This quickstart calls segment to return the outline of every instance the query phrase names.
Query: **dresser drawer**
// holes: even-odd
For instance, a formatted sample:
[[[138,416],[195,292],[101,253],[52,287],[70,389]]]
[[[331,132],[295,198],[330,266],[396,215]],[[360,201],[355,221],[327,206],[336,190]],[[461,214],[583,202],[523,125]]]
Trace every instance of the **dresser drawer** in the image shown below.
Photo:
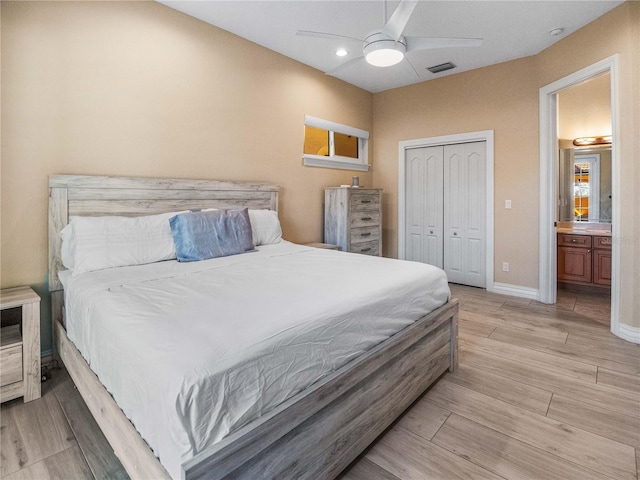
[[[558,234],[558,246],[564,246],[581,247],[590,248],[592,245],[592,237],[587,235]]]
[[[23,380],[22,344],[18,344],[3,348],[0,352],[0,386],[11,384]]]
[[[380,212],[369,212],[363,211],[361,212],[354,212],[349,215],[349,222],[350,228],[354,228],[368,226],[380,226]]]
[[[351,252],[355,253],[359,253],[368,255],[379,256],[380,254],[380,242],[376,240],[377,241],[370,241],[361,243],[353,244],[351,246]]]
[[[593,237],[593,246],[594,248],[611,250],[612,241],[611,237],[598,236],[594,236],[596,237]]]
[[[374,240],[377,241],[379,240],[379,233],[380,229],[378,225],[374,226],[352,228],[350,234],[350,240],[352,244],[365,242]]]
[[[380,206],[380,195],[376,193],[358,192],[353,192],[351,196],[350,203],[351,211],[366,211],[368,210],[375,211],[379,210]]]

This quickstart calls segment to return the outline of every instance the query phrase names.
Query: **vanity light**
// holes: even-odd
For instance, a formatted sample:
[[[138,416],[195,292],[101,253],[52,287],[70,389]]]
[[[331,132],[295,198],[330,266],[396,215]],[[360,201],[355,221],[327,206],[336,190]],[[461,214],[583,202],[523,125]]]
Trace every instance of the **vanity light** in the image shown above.
[[[346,49],[342,48],[340,49],[338,49],[335,53],[336,56],[341,57],[347,56],[349,52]]]
[[[612,138],[610,134],[609,136],[585,137],[575,138],[573,141],[573,145],[578,146],[584,146],[599,145],[612,144]]]

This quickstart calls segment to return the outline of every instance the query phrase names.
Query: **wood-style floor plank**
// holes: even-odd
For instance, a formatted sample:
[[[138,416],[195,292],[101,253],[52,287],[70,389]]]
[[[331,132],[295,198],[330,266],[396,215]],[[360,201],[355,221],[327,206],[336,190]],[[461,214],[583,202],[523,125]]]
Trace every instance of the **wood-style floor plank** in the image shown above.
[[[525,479],[564,480],[571,479],[592,480],[609,478],[601,474],[566,460],[474,422],[453,413],[434,437],[434,443],[482,467],[506,478]]]
[[[597,407],[607,408],[625,415],[640,418],[640,395],[594,383],[586,382],[527,364],[501,358],[482,351],[469,351],[465,345],[460,348],[460,354],[464,361],[486,371],[543,389],[585,402]]]
[[[612,348],[601,348],[595,349],[585,345],[573,344],[541,343],[535,338],[524,335],[514,335],[512,331],[503,330],[499,332],[494,331],[489,338],[496,340],[534,350],[584,362],[629,374],[640,374],[640,364],[633,358],[629,358],[629,356],[619,352]]]
[[[640,449],[640,419],[626,416],[622,416],[612,411],[594,407],[583,402],[558,395],[554,395],[547,414],[548,417],[573,425],[602,436]]]
[[[458,318],[465,320],[473,321],[498,328],[507,328],[526,333],[533,336],[559,343],[565,343],[568,335],[567,329],[555,328],[547,326],[538,326],[525,319],[519,319],[500,310],[493,312],[461,311]]]
[[[356,463],[341,476],[339,480],[401,480],[396,476],[374,463],[367,458],[364,457],[359,459]]]
[[[399,478],[405,480],[444,479],[450,480],[465,479],[479,479],[496,480],[500,477],[426,440],[399,426],[395,426],[384,435],[371,449],[365,457]]]
[[[614,371],[604,368],[598,367],[597,383],[620,389],[638,393],[640,395],[640,375],[632,375]]]
[[[130,479],[111,447],[96,423],[92,415],[70,378],[67,376],[65,380],[58,383],[54,390],[57,398],[89,466],[96,479],[125,480]]]
[[[622,354],[626,355],[640,363],[640,345],[631,343],[615,336],[610,333],[604,335],[600,334],[595,335],[591,332],[570,332],[567,340],[567,344],[572,345],[577,345],[597,348],[599,350],[605,350],[613,349]]]
[[[484,371],[469,365],[462,363],[454,374],[447,376],[447,380],[462,386],[525,409],[544,416],[546,413],[552,396],[551,392]]]
[[[76,445],[76,441],[59,404],[51,391],[39,399],[23,404],[23,399],[19,398],[3,404],[1,417],[0,444],[1,459],[0,466],[0,476],[4,476],[45,459]]]
[[[614,441],[558,421],[539,415],[452,383],[445,376],[428,392],[427,397],[436,404],[468,419],[535,447],[613,478],[632,480],[636,479],[635,451],[633,447]],[[554,441],[548,442],[551,437]]]
[[[586,381],[595,383],[598,371],[598,366],[554,355],[525,348],[509,343],[501,342],[492,338],[481,338],[470,336],[464,332],[459,332],[459,343],[469,350],[482,351],[510,360],[526,363],[541,368]]]
[[[459,331],[461,331],[480,336],[484,337],[488,337],[492,333],[496,326],[489,325],[482,323],[464,319],[459,319],[459,323],[458,325]]]
[[[431,439],[446,420],[450,414],[448,410],[441,408],[429,401],[424,396],[412,406],[410,410],[405,413],[397,423],[398,426],[402,427],[427,440]]]
[[[90,470],[79,447],[75,446],[51,456],[35,464],[17,471],[5,478],[5,480],[80,480],[93,478]],[[102,477],[101,478],[107,479],[110,477]]]

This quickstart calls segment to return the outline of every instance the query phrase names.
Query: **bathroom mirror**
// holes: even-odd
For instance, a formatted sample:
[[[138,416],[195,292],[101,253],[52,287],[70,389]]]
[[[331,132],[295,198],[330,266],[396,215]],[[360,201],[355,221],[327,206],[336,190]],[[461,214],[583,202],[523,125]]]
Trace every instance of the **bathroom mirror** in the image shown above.
[[[558,220],[564,222],[612,223],[612,203],[611,199],[612,191],[611,168],[611,145],[606,146],[560,149],[558,178],[559,182]]]

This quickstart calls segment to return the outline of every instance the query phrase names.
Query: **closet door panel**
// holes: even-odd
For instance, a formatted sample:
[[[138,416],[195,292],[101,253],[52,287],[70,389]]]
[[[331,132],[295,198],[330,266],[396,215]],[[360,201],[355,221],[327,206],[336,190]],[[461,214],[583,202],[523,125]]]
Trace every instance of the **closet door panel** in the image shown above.
[[[467,167],[467,182],[466,229],[464,236],[466,240],[466,246],[467,268],[465,272],[465,284],[480,287],[486,287],[485,263],[486,241],[485,213],[486,209],[486,150],[484,142],[464,144],[464,154]]]
[[[443,264],[442,255],[443,250],[442,201],[442,147],[426,147],[407,150],[405,159],[407,176],[406,181],[407,228],[406,235],[406,259],[431,264],[442,268]]]
[[[444,149],[444,230],[445,234],[444,257],[444,269],[450,281],[456,283],[465,283],[466,248],[464,236],[466,222],[465,217],[465,211],[467,207],[466,195],[467,185],[467,169],[464,159],[464,145],[446,145]]]

